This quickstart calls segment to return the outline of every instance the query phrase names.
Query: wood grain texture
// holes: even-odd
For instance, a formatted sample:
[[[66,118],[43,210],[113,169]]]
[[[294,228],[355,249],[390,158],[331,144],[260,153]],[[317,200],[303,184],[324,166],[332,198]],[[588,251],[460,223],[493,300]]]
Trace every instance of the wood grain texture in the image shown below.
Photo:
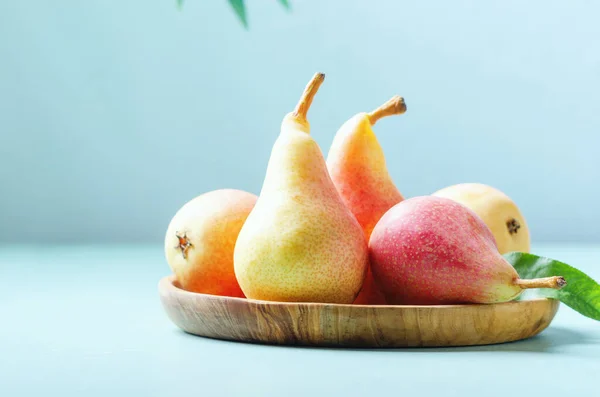
[[[303,303],[269,302],[194,293],[182,290],[177,285],[174,276],[168,276],[159,281],[159,291],[162,304],[169,318],[179,327],[188,333],[212,338],[245,342],[290,345],[350,347],[426,347],[482,345],[516,341],[537,335],[549,325],[558,310],[559,301],[551,299],[542,299],[486,305],[408,306],[379,306]]]

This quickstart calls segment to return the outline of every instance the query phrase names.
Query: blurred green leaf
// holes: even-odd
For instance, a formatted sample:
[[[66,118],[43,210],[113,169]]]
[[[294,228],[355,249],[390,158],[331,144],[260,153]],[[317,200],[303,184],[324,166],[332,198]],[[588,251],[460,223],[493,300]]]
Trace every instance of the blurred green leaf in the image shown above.
[[[291,8],[290,4],[288,0],[279,0],[279,2],[282,6],[288,10],[292,9]]]
[[[248,29],[248,22],[246,13],[246,9],[245,5],[244,0],[228,0],[229,4],[233,9],[236,15],[244,27],[244,28]],[[287,11],[291,10],[291,5],[289,0],[277,0]],[[179,9],[182,9],[185,0],[176,0],[176,3]]]
[[[248,26],[248,25],[246,13],[244,2],[243,0],[228,0],[234,11],[240,20],[240,21],[247,30]]]

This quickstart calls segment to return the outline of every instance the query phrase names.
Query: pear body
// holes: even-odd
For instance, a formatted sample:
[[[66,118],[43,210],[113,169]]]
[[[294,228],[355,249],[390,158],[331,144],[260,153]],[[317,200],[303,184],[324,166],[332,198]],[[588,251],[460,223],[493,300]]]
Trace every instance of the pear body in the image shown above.
[[[405,199],[395,185],[388,171],[383,150],[372,128],[367,113],[359,113],[344,123],[337,132],[329,151],[327,159],[327,165],[332,180],[344,202],[357,219],[361,226],[368,241],[373,229],[381,217],[392,207]],[[357,304],[385,304],[384,296],[374,283],[370,268],[360,293],[355,302]]]
[[[262,188],[257,202],[239,234],[234,253],[234,266],[237,279],[247,298],[275,301],[350,303],[355,299],[364,280],[368,262],[367,242],[360,226],[350,211],[346,208],[327,171],[325,160],[318,145],[307,132],[309,126],[300,124],[286,117],[282,126],[282,130],[273,147]]]
[[[512,199],[501,191],[488,185],[477,183],[464,183],[446,187],[432,194],[436,196],[449,198],[468,207],[478,215],[490,229],[496,241],[500,254],[516,251],[529,253],[530,249],[530,234],[528,226],[524,217],[520,210]]]
[[[202,194],[186,203],[179,209],[170,222],[165,236],[164,247],[166,259],[182,288],[189,291],[224,296],[245,297],[234,274],[233,257],[235,243],[242,226],[255,204],[258,196],[247,192],[234,189],[221,189]]]
[[[432,196],[412,197],[396,205],[383,216],[374,229],[369,242],[371,266],[375,281],[381,289],[389,304],[418,304],[494,303],[512,300],[523,290],[514,283],[519,277],[514,269],[499,253],[492,233],[482,220],[470,209],[450,199]]]

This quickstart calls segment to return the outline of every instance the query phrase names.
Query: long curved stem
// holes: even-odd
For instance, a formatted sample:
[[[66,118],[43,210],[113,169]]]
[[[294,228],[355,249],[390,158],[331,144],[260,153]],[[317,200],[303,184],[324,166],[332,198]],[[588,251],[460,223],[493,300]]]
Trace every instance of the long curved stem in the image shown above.
[[[306,87],[296,107],[293,112],[294,117],[302,121],[306,121],[307,112],[311,105],[314,97],[318,90],[320,86],[323,82],[325,77],[325,73],[316,73]]]

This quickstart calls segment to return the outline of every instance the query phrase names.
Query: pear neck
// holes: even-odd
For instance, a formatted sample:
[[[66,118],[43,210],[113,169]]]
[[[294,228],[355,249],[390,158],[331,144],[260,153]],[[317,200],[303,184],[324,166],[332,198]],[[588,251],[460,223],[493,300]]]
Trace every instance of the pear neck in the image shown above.
[[[281,133],[286,133],[290,131],[298,131],[303,132],[310,135],[310,124],[308,120],[296,117],[294,113],[288,113],[284,118],[282,122],[281,129]]]

